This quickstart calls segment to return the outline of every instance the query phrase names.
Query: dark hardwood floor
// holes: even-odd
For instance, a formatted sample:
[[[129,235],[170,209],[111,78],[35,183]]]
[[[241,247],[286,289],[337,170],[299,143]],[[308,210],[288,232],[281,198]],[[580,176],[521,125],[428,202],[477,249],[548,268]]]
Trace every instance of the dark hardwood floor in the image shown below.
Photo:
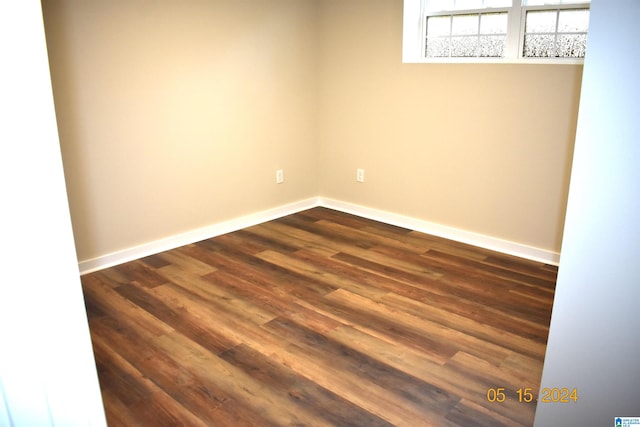
[[[549,325],[557,268],[508,256],[322,208],[314,209],[83,276],[82,282],[107,419],[110,426],[391,426],[532,426]],[[533,402],[519,402],[517,390],[531,388]],[[505,402],[489,401],[488,397],[501,399],[499,387],[504,389]]]

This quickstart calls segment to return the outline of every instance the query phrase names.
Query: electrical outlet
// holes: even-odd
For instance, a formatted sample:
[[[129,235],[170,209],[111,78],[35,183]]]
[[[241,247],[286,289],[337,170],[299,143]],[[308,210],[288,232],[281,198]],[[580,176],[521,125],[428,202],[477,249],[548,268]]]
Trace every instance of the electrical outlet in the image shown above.
[[[359,182],[364,182],[365,177],[365,173],[364,169],[357,168],[356,180]]]
[[[283,183],[284,181],[284,174],[282,169],[278,169],[277,171],[276,169],[276,183],[279,184]]]

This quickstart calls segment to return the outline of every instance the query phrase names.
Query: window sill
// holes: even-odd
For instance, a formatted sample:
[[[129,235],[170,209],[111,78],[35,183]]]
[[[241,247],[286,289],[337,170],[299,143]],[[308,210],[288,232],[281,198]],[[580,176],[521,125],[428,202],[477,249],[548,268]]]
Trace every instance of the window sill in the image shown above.
[[[518,58],[514,59],[502,58],[470,58],[458,57],[456,58],[431,58],[411,59],[403,58],[403,63],[439,64],[521,64],[560,65],[584,65],[584,58],[566,58],[561,59],[555,58]]]

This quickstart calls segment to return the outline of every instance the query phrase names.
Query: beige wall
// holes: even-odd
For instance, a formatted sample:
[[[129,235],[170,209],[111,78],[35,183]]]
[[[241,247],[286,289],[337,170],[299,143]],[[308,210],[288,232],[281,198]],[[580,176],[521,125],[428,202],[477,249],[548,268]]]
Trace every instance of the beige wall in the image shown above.
[[[43,0],[43,6],[63,158],[79,259],[85,260],[225,220],[317,195],[316,114],[315,2],[308,0],[237,1]],[[275,185],[275,172],[279,167],[285,170],[285,184]]]
[[[159,1],[43,0],[43,5],[63,156],[79,260],[85,260],[225,220],[318,195],[388,211],[559,252],[579,94],[582,66],[468,65],[401,64],[402,0],[275,0]],[[285,185],[274,185],[275,169],[285,169]],[[366,168],[366,183],[355,183],[355,168]]]
[[[321,66],[319,146],[321,150],[320,189],[321,195],[512,241],[559,253],[565,209],[583,66],[478,64],[401,64],[402,0],[322,0],[320,27]],[[366,180],[363,185],[354,181],[357,167],[365,168]]]

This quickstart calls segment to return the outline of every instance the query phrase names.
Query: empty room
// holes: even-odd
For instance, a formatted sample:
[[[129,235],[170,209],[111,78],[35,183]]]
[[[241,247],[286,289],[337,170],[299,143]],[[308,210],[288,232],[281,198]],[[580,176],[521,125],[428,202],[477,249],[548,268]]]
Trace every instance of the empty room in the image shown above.
[[[17,141],[4,158],[16,158],[9,180],[18,183],[7,197],[30,214],[24,225],[7,227],[7,247],[20,254],[27,240],[40,246],[46,262],[9,262],[22,291],[3,289],[3,324],[20,324],[35,339],[25,344],[22,333],[8,333],[2,342],[18,344],[0,360],[0,425],[132,425],[254,426],[271,425],[542,426],[637,416],[639,368],[632,357],[603,351],[624,342],[631,355],[639,348],[631,302],[637,299],[638,208],[636,125],[630,114],[639,89],[634,77],[637,55],[611,55],[605,47],[622,37],[640,11],[631,0],[614,7],[603,1],[496,1],[442,11],[430,0],[210,0],[166,1],[44,0],[14,11],[16,24],[5,31],[29,45],[36,65],[20,67],[26,56],[16,51],[12,77],[15,99],[34,99],[43,109],[14,108],[6,136]],[[564,12],[589,16],[587,57],[541,58],[535,19],[553,16],[556,39],[586,37],[586,28],[560,34]],[[455,59],[457,17],[476,19],[479,44],[505,38],[497,58]],[[509,42],[511,30],[522,30],[520,49]],[[610,377],[619,387],[615,394],[600,385]],[[445,36],[435,30],[442,21],[453,22]],[[511,24],[514,14],[532,19],[521,26]],[[23,279],[25,268],[42,275]],[[20,120],[49,124],[32,128]],[[55,227],[63,236],[47,237]],[[41,179],[29,171],[45,170]]]

